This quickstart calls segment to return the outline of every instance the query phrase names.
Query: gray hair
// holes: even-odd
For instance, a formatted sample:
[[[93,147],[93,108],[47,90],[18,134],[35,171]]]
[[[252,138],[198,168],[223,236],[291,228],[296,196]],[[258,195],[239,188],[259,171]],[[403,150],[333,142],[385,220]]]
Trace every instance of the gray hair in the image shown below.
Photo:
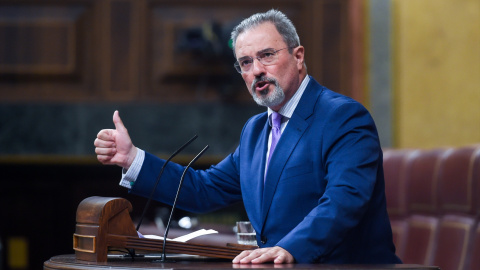
[[[289,48],[289,52],[292,53],[292,49],[296,47],[300,46],[300,40],[293,24],[289,18],[285,14],[280,11],[272,9],[264,13],[258,13],[251,16],[245,19],[232,30],[231,36],[233,52],[235,56],[235,46],[237,37],[241,34],[247,30],[254,28],[264,23],[269,22],[273,23],[285,42]]]

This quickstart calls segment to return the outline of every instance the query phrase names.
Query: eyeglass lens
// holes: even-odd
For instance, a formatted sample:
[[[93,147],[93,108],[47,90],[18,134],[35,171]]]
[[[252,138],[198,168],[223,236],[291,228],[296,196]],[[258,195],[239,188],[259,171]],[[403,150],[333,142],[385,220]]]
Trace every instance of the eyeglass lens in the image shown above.
[[[274,50],[268,50],[264,51],[254,58],[249,56],[244,57],[236,62],[235,63],[234,65],[237,71],[240,73],[249,71],[253,65],[254,60],[255,58],[261,63],[264,65],[271,65],[275,64],[276,60],[278,59],[277,55],[279,51],[286,49],[287,48],[282,48],[284,49]]]

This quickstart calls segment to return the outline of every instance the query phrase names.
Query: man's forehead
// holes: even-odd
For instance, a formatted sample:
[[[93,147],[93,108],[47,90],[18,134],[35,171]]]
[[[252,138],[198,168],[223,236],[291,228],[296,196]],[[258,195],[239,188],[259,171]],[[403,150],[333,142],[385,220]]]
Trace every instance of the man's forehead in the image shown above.
[[[260,24],[253,27],[247,29],[240,34],[238,35],[237,40],[240,39],[248,39],[257,36],[264,36],[268,35],[277,36],[281,36],[280,35],[274,24],[270,22],[265,22]]]
[[[278,32],[275,26],[271,23],[267,22],[250,29],[246,30],[238,36],[235,46],[235,51],[237,56],[240,57],[244,55],[250,55],[260,53],[266,49],[279,47],[279,43],[284,43],[283,38]]]

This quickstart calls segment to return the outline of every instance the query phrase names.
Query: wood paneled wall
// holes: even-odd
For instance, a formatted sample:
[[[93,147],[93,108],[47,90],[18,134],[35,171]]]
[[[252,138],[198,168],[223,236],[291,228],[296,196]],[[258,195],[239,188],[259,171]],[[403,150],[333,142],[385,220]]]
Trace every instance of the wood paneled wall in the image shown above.
[[[0,99],[5,102],[68,102],[113,101],[191,102],[197,100],[251,102],[242,80],[233,67],[234,58],[227,44],[232,27],[244,17],[276,7],[286,13],[296,25],[302,43],[306,48],[308,72],[320,82],[333,90],[361,99],[363,89],[362,74],[362,30],[361,2],[354,0],[245,0],[241,1],[225,0],[47,0],[39,1],[3,0],[0,4]]]
[[[227,45],[231,28],[240,20],[254,13],[276,8],[286,13],[296,25],[302,43],[305,47],[308,70],[319,82],[333,90],[361,100],[363,89],[362,1],[350,0],[76,0],[1,0],[0,8],[0,157],[6,155],[8,162],[0,163],[3,173],[2,205],[10,205],[1,217],[0,241],[16,236],[24,237],[29,243],[28,269],[38,269],[50,256],[72,252],[71,237],[76,207],[81,199],[90,195],[121,196],[125,191],[118,187],[119,168],[107,167],[92,163],[61,166],[65,155],[74,156],[94,155],[93,140],[100,129],[112,126],[110,114],[119,107],[132,137],[144,149],[158,153],[171,153],[195,132],[202,136],[191,149],[215,142],[210,152],[220,156],[232,150],[245,120],[256,110],[265,110],[253,104],[242,80],[233,67],[234,57]],[[8,159],[13,155],[27,156],[40,154],[44,164],[20,162]],[[8,261],[0,260],[0,268],[7,268]],[[53,159],[44,159],[44,155],[54,155]],[[6,255],[5,249],[0,255],[0,259]]]

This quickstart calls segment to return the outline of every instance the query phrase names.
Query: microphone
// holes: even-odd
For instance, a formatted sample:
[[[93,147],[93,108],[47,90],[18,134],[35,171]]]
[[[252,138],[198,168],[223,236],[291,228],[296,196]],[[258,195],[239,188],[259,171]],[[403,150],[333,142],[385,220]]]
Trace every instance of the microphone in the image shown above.
[[[177,192],[173,203],[171,212],[166,226],[164,235],[163,244],[163,252],[161,262],[166,262],[166,243],[170,225],[173,214],[175,210],[176,204],[183,182],[185,175],[187,171],[203,154],[209,147],[208,144],[202,151],[198,153],[196,157],[190,161],[190,163],[186,166],[180,179],[180,180]]]
[[[154,186],[145,206],[139,222],[136,228],[137,232],[138,231],[142,223],[144,217],[150,204],[160,179],[166,166],[173,157],[174,157],[185,148],[199,136],[195,135],[193,137],[178,149],[167,159],[161,169],[159,174],[158,175]]]

